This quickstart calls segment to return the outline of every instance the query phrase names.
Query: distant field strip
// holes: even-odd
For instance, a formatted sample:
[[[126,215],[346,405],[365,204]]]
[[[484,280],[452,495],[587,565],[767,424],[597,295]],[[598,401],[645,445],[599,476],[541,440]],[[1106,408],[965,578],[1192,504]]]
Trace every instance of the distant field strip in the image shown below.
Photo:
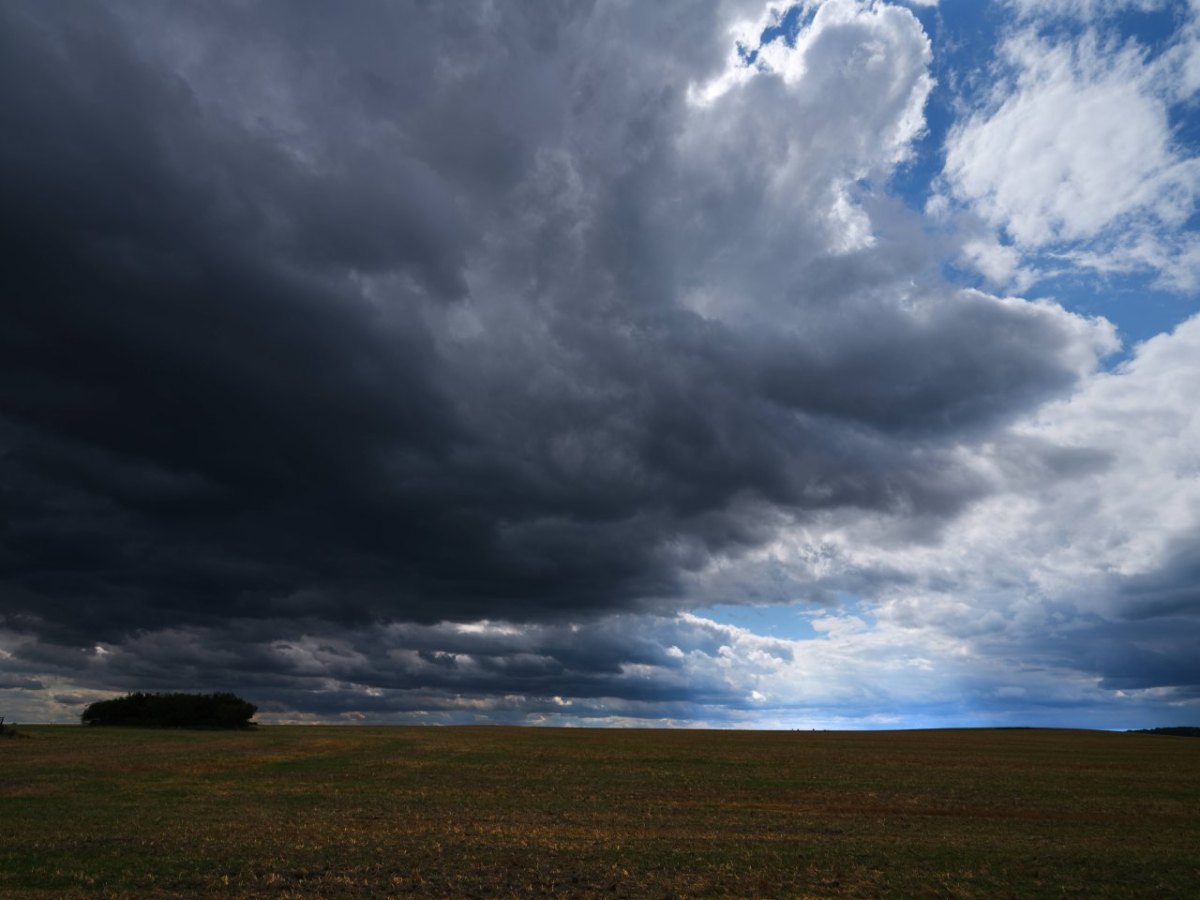
[[[1200,740],[1156,735],[1044,730],[962,730],[894,732],[762,732],[271,726],[245,732],[191,732],[37,726],[19,728],[29,738],[0,741],[0,897],[135,896],[334,897],[703,896],[762,897],[1200,897]]]

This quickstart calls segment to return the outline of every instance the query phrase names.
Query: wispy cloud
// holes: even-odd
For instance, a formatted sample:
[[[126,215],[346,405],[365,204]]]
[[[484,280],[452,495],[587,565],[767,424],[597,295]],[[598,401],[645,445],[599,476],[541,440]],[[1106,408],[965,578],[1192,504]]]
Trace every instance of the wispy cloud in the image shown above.
[[[1071,266],[1105,273],[1147,271],[1157,274],[1161,286],[1187,291],[1196,281],[1194,236],[1180,229],[1194,212],[1200,187],[1200,160],[1177,142],[1172,117],[1181,104],[1189,103],[1199,84],[1194,73],[1199,45],[1195,10],[1158,53],[1104,26],[1095,4],[1065,3],[1022,7],[1030,22],[1004,39],[995,68],[998,80],[981,107],[953,128],[947,140],[943,190],[992,230],[964,243],[963,258],[995,283],[1027,285]],[[1090,23],[1081,30],[1043,32],[1041,24],[1071,12]],[[944,216],[948,209],[940,198],[931,209]]]

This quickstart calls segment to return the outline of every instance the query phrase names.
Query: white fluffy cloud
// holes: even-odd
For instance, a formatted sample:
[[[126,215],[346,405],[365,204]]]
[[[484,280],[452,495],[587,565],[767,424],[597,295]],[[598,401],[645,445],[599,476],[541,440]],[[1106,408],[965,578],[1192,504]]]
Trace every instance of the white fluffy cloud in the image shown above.
[[[1001,47],[1000,66],[1012,76],[1003,77],[984,106],[949,132],[943,176],[947,191],[1003,238],[972,239],[964,248],[964,258],[995,282],[1006,282],[1018,272],[1016,258],[1054,270],[1069,265],[1109,271],[1155,271],[1165,286],[1186,290],[1195,280],[1194,255],[1180,230],[1194,210],[1200,191],[1200,160],[1178,147],[1171,125],[1172,109],[1195,94],[1199,54],[1195,10],[1164,52],[1153,58],[1143,46],[1090,28],[1075,37],[1050,39],[1033,24],[1011,35]],[[1028,6],[1028,15],[1085,14],[1091,5],[1062,3],[1052,7]],[[1051,262],[1034,262],[1038,254],[1049,254]]]
[[[792,302],[805,267],[820,259],[843,256],[872,247],[877,239],[865,179],[885,177],[910,154],[912,142],[924,128],[924,106],[933,83],[928,72],[932,50],[918,20],[906,9],[888,5],[834,0],[810,8],[811,18],[790,44],[780,37],[760,46],[759,35],[783,13],[772,4],[761,17],[738,24],[731,34],[731,53],[724,71],[711,80],[691,85],[689,116],[677,145],[683,182],[669,205],[679,253],[687,258],[687,304],[705,317],[731,319],[754,314],[776,323],[795,314]]]
[[[955,194],[971,202],[988,222],[1007,231],[1019,247],[1028,248],[1094,237],[1125,216],[1142,216],[1175,226],[1189,215],[1200,180],[1200,161],[1180,158],[1173,150],[1166,102],[1151,91],[1149,73],[1136,46],[1105,54],[1092,36],[1072,46],[1052,46],[1028,33],[1007,43],[1008,59],[1021,70],[1014,90],[992,112],[972,118],[950,136],[945,173]]]

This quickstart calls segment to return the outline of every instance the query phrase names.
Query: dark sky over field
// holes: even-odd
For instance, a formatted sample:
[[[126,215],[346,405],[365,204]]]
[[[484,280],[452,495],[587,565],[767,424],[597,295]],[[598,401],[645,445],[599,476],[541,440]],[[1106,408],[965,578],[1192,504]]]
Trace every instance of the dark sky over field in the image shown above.
[[[1190,723],[1200,714],[1200,302],[1199,163],[1200,9],[1185,2],[951,4],[698,2],[595,3],[6,3],[0,9],[0,679],[0,711],[26,719],[72,719],[86,700],[128,689],[237,690],[275,718],[832,727],[1033,722],[1106,726]]]

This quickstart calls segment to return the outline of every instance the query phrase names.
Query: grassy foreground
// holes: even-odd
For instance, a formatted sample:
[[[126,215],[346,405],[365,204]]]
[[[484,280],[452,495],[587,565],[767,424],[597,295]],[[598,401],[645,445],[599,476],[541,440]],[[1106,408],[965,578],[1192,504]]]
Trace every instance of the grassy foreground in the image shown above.
[[[45,726],[20,728],[31,737],[0,742],[0,895],[9,896],[498,896],[522,895],[857,897],[1197,896],[1200,891],[1200,741],[1163,736],[1044,730],[785,733],[462,728],[265,727],[242,733],[150,731]]]

